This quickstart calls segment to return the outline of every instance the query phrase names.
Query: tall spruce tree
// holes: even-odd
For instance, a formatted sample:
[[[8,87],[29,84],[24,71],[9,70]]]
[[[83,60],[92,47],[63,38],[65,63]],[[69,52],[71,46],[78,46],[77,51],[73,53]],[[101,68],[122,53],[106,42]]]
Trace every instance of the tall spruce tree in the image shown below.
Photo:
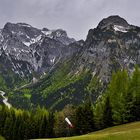
[[[131,93],[132,100],[130,100],[131,102],[131,106],[128,107],[129,113],[130,111],[131,121],[139,121],[140,119],[140,70],[138,66],[137,67],[136,65],[135,70],[132,75],[130,82],[129,92]]]
[[[79,106],[76,111],[76,127],[75,125],[76,129],[76,132],[79,134],[83,134],[91,132],[95,129],[94,122],[93,108],[90,102],[85,103],[83,106]]]
[[[112,78],[108,87],[107,93],[108,93],[110,97],[110,102],[111,102],[113,117],[112,115],[114,122],[114,124],[120,124],[125,123],[127,122],[126,117],[126,112],[127,110],[125,104],[126,106],[126,102],[125,98],[128,90],[128,85],[129,83],[127,71],[123,70],[124,71],[119,71],[115,74],[113,74]]]
[[[103,122],[104,128],[108,127],[113,126],[113,121],[112,114],[113,116],[112,111],[112,106],[111,105],[109,96],[108,95],[105,99],[104,107],[103,112],[103,120],[102,118]]]

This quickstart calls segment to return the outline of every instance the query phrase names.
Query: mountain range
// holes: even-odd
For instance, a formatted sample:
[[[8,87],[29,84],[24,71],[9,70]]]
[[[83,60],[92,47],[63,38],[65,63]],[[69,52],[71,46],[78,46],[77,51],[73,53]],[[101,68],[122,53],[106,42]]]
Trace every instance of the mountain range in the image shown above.
[[[126,69],[130,75],[133,72],[135,65],[140,65],[140,27],[131,25],[124,19],[116,15],[105,18],[101,21],[96,28],[89,30],[86,40],[75,41],[75,39],[68,37],[67,32],[61,29],[51,30],[46,28],[38,29],[25,23],[6,23],[3,29],[0,29],[0,81],[2,90],[8,91],[9,102],[14,106],[27,109],[35,107],[38,105],[45,106],[50,109],[55,110],[61,109],[68,104],[79,104],[90,98],[94,103],[102,93],[106,87],[106,85],[110,80],[112,73],[121,70]]]

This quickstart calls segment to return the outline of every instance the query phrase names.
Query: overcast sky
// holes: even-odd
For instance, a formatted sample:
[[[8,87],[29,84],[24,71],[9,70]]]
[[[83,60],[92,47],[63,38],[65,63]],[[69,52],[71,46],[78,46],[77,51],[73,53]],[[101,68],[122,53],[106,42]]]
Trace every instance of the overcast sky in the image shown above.
[[[52,29],[61,28],[66,30],[67,31],[69,36],[78,39],[85,39],[89,29],[91,28],[95,28],[97,25],[102,19],[111,15],[119,15],[127,20],[130,24],[134,24],[135,25],[140,26],[140,0],[0,0],[0,27],[2,28],[6,22],[13,22],[15,23],[20,22],[24,22],[32,25],[33,26],[40,28],[46,27]]]

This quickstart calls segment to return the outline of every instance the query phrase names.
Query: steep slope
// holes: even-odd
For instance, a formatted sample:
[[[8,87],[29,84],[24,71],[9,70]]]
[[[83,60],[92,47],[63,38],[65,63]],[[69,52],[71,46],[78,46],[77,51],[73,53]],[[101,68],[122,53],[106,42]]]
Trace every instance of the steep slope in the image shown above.
[[[10,102],[16,106],[23,108],[25,107],[25,101],[26,103],[26,108],[30,108],[32,103],[32,108],[33,107],[39,105],[37,104],[44,105],[48,108],[53,109],[58,109],[58,110],[62,108],[67,104],[78,104],[85,99],[88,95],[87,91],[86,91],[85,86],[86,84],[87,86],[90,81],[91,77],[91,75],[89,71],[84,71],[82,72],[78,75],[69,75],[70,71],[71,73],[71,68],[73,64],[73,62],[70,57],[66,57],[66,58],[57,63],[50,73],[46,73],[46,75],[41,78],[38,82],[27,86],[27,87],[17,90],[14,92],[14,96],[10,96]],[[77,42],[73,44],[75,48],[80,45],[83,45],[83,41],[78,42],[80,43]],[[27,93],[27,90],[30,96],[30,100],[25,97],[25,93]],[[86,96],[85,91],[87,94]],[[81,94],[78,93],[80,92]]]
[[[56,63],[62,58],[68,55],[74,54],[72,53],[78,50],[77,49],[70,47],[65,46],[71,43],[75,42],[75,40],[68,37],[66,31],[60,29],[54,30],[49,30],[45,28],[41,30],[33,27],[30,25],[23,23],[18,23],[16,24],[12,23],[8,23],[6,24],[5,24],[4,28],[0,30],[0,51],[1,63],[2,67],[1,66],[1,71],[7,70],[16,75],[20,78],[24,80],[25,79],[29,81],[33,80],[33,79],[37,78],[37,75],[41,75],[46,72],[50,71],[55,64]],[[8,73],[7,71],[7,76],[11,76]],[[4,67],[6,68],[4,70],[3,67]]]

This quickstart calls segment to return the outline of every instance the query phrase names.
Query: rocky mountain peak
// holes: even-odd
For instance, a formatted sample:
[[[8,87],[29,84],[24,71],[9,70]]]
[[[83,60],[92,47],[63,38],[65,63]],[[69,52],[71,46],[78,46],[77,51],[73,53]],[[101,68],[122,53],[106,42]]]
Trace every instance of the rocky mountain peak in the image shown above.
[[[0,30],[0,54],[1,60],[8,60],[6,66],[5,65],[5,63],[1,62],[5,67],[7,67],[7,72],[10,68],[11,71],[21,77],[30,76],[32,76],[32,72],[36,72],[37,74],[41,74],[45,72],[46,71],[50,71],[55,64],[61,59],[76,52],[78,49],[77,47],[73,47],[69,46],[68,45],[74,42],[75,42],[75,40],[71,38],[68,37],[66,31],[62,30],[63,29],[50,30],[46,28],[43,28],[42,30],[25,23],[11,23],[9,22],[5,24],[4,28]],[[2,54],[6,54],[3,57]],[[8,68],[7,66],[8,64],[9,66]]]
[[[47,28],[43,28],[42,31],[49,31],[49,29]]]
[[[7,22],[4,26],[3,30],[4,29],[14,30],[18,28],[18,29],[21,28],[21,29],[28,28],[35,28],[30,25],[26,23],[15,23]]]
[[[82,71],[82,70],[87,68],[93,71],[93,73],[100,77],[103,82],[108,82],[111,76],[112,72],[112,71],[116,71],[120,69],[127,69],[130,74],[133,70],[135,65],[136,64],[140,65],[140,38],[139,33],[140,35],[140,28],[133,25],[129,25],[126,20],[118,16],[111,16],[107,18],[106,18],[101,21],[97,27],[98,28],[90,29],[89,31],[83,47],[83,51],[80,55],[78,60],[76,60],[77,65],[78,65],[75,73],[78,71]]]
[[[135,33],[135,31],[136,27],[132,25],[129,25],[127,21],[119,16],[117,15],[113,15],[115,16],[110,16],[106,18],[105,18],[98,24],[97,28],[91,29],[89,30],[86,41],[87,42],[89,43],[87,44],[93,43],[93,39],[94,41],[94,43],[100,42],[102,39],[107,40],[111,38],[115,38],[116,35],[125,34],[131,32],[132,32],[133,29]],[[90,45],[88,45],[86,45],[88,46]]]
[[[32,26],[26,23],[19,23],[15,24],[18,25],[22,27],[30,27],[28,28],[32,27]]]
[[[61,29],[56,29],[58,30],[54,30],[52,33],[52,35],[54,35],[56,37],[63,37],[61,36],[66,37],[67,37],[67,32],[66,31]]]
[[[22,31],[20,30],[25,30],[25,28],[34,28],[30,25],[25,23],[15,23],[17,24],[13,23],[7,22],[4,26],[3,30],[8,31],[13,33],[14,32],[18,32],[19,30]]]
[[[124,19],[117,15],[113,15],[115,16],[110,16],[106,18],[105,18],[98,24],[98,28],[101,28],[102,29],[109,26],[116,25],[120,26],[127,27],[129,26],[128,22]]]
[[[2,32],[3,32],[4,37],[9,35],[14,36],[15,36],[20,40],[23,42],[29,42],[30,40],[35,38],[42,34],[41,30],[38,29],[31,26],[31,25],[24,23],[13,23],[7,22],[9,23],[6,23],[4,27]]]
[[[76,39],[70,38],[69,38],[66,31],[62,29],[58,29],[56,30],[49,30],[47,31],[43,30],[43,33],[45,33],[47,37],[54,39],[58,41],[59,41],[65,45],[68,45],[76,41],[74,40]]]

